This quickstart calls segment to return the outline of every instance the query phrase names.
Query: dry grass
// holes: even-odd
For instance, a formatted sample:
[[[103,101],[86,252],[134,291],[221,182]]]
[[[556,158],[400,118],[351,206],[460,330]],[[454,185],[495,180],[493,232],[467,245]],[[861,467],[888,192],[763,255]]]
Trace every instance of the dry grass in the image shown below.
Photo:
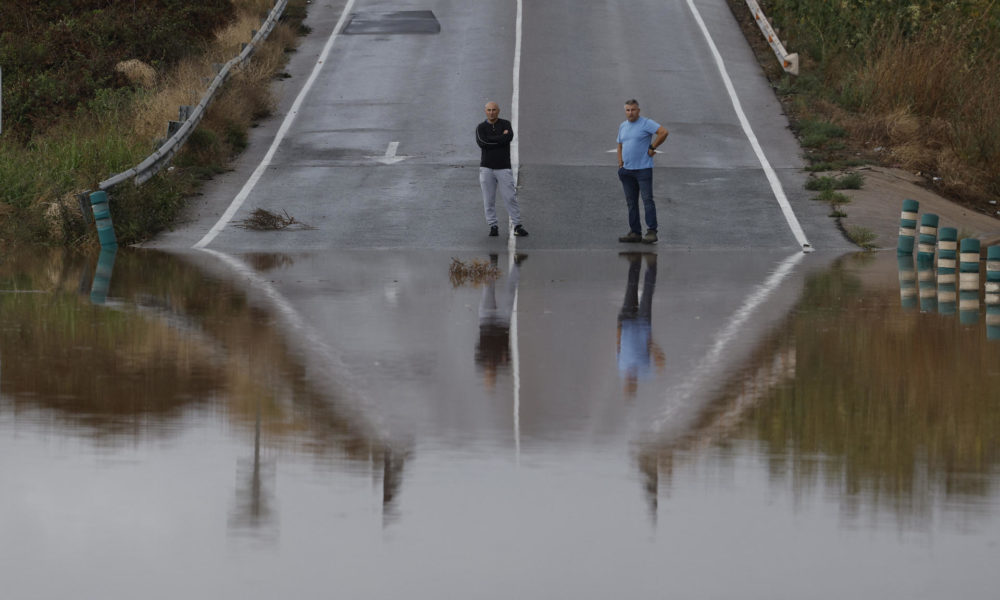
[[[984,202],[1000,192],[1000,57],[991,44],[985,44],[986,49],[974,55],[961,33],[965,24],[944,24],[943,29],[929,29],[926,34],[910,40],[890,38],[859,74],[859,87],[874,90],[860,108],[855,131],[872,143],[889,147],[891,159],[902,167],[934,176],[943,190],[967,201]]]
[[[132,59],[120,62],[115,67],[115,71],[123,74],[130,83],[145,89],[150,89],[155,85],[157,73],[151,66],[137,59]]]
[[[185,60],[162,78],[159,86],[152,90],[138,103],[134,116],[134,129],[137,135],[152,141],[165,136],[167,120],[178,120],[178,108],[182,105],[197,105],[215,74],[213,64],[224,64],[240,52],[241,46],[252,39],[253,31],[259,29],[271,6],[269,0],[236,0],[237,19],[217,34],[215,40],[199,57]],[[273,107],[273,101],[267,88],[269,81],[284,64],[286,51],[296,45],[296,35],[289,26],[279,23],[272,31],[264,45],[258,48],[251,60],[231,77],[224,92],[215,98],[206,116],[203,127],[214,130],[221,135],[237,127],[248,128],[253,121],[269,114]]]

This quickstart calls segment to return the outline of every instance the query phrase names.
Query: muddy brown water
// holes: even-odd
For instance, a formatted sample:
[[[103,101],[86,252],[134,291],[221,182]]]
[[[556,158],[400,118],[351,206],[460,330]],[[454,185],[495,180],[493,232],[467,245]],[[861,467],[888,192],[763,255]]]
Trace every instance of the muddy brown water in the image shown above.
[[[489,256],[376,252],[332,256],[171,254],[123,251],[112,257],[35,254],[0,265],[0,566],[5,598],[511,597],[993,598],[1000,538],[1000,341],[985,294],[963,312],[939,301],[937,287],[889,254],[826,258],[716,254],[625,255],[550,253],[496,257],[496,275],[455,280],[452,261],[491,263]]]

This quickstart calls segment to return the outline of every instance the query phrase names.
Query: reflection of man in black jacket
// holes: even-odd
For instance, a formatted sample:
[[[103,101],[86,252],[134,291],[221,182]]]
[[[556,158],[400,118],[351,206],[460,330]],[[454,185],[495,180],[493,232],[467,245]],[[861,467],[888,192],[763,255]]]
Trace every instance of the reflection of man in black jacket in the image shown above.
[[[498,303],[495,282],[491,277],[484,285],[479,308],[480,333],[475,356],[476,363],[483,369],[483,375],[487,388],[494,389],[499,368],[510,363],[510,328],[514,299],[517,290],[519,278],[519,265],[526,256],[520,255],[515,258],[511,267],[506,286],[501,292]],[[495,266],[498,259],[497,254],[490,254],[491,263]]]
[[[498,185],[508,212],[515,236],[528,236],[527,231],[521,226],[519,206],[516,195],[516,189],[511,166],[510,147],[514,134],[510,121],[499,118],[499,107],[495,101],[486,103],[485,110],[488,119],[478,125],[476,131],[476,141],[482,151],[479,178],[483,196],[484,210],[490,236],[498,236],[498,225],[495,207],[496,190]]]

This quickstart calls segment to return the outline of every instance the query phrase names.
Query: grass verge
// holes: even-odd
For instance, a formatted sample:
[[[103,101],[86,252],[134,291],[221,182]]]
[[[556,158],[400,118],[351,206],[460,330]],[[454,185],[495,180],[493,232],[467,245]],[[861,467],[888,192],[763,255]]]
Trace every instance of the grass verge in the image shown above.
[[[128,85],[99,87],[71,113],[52,112],[52,122],[43,129],[36,126],[0,136],[0,248],[28,244],[59,245],[78,247],[96,244],[96,233],[82,216],[75,194],[96,188],[99,181],[139,164],[165,136],[167,121],[178,119],[178,106],[197,104],[214,74],[213,63],[225,63],[239,52],[241,43],[248,42],[273,5],[269,0],[233,0],[235,15],[194,52],[177,60],[169,69],[158,70],[137,60],[118,62],[117,77],[130,78]],[[169,170],[165,170],[138,188],[127,182],[112,190],[111,209],[119,244],[126,245],[142,241],[170,226],[203,180],[225,170],[232,159],[245,148],[249,127],[274,109],[268,85],[280,72],[290,51],[295,47],[307,0],[290,0],[286,14],[250,62],[231,77]]]

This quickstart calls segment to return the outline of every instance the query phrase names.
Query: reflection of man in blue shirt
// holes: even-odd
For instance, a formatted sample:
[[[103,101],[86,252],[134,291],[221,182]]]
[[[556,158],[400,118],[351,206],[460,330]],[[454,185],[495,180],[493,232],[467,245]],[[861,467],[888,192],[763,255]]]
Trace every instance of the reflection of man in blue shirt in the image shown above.
[[[647,263],[641,299],[639,297],[638,285],[643,255],[635,252],[623,253],[629,260],[629,270],[625,296],[618,320],[618,362],[619,374],[625,381],[625,392],[628,398],[635,397],[639,379],[648,379],[653,375],[652,362],[660,369],[665,365],[665,357],[661,349],[652,341],[651,318],[652,297],[655,289],[656,271],[656,253],[645,254]]]
[[[626,199],[630,232],[619,238],[620,242],[633,243],[637,242],[656,243],[658,226],[652,190],[652,169],[656,148],[663,144],[668,134],[667,129],[656,122],[641,116],[638,102],[633,98],[625,103],[626,120],[619,126],[617,141],[618,167],[618,175],[623,187]],[[642,236],[638,202],[640,192],[643,201],[647,233]]]

